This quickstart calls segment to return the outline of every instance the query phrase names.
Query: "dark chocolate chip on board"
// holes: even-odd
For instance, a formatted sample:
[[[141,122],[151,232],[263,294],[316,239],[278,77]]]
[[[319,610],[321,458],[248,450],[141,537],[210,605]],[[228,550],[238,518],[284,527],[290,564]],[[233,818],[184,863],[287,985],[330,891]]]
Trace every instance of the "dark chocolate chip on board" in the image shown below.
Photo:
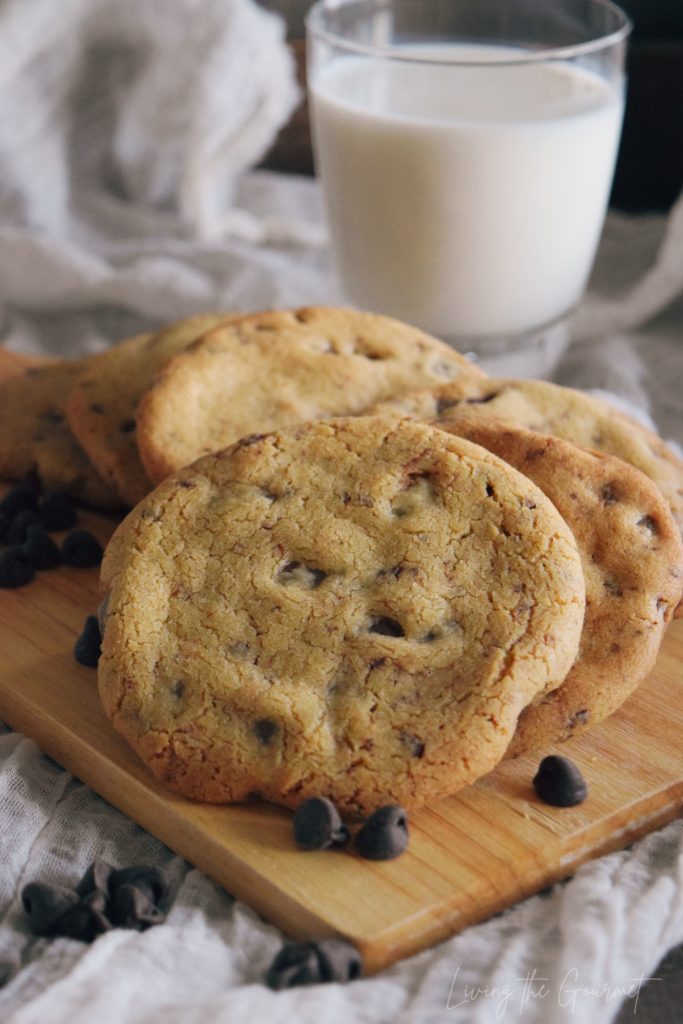
[[[294,837],[298,846],[305,850],[320,850],[327,849],[335,845],[342,845],[348,841],[349,833],[332,801],[323,797],[313,797],[301,804],[295,813],[293,821]]]
[[[6,517],[9,522],[19,513],[26,510],[35,510],[37,506],[37,498],[36,491],[31,487],[25,484],[21,484],[11,489],[0,502],[0,517]]]
[[[5,534],[5,539],[7,543],[11,545],[23,543],[27,538],[29,528],[33,525],[41,523],[35,511],[27,509],[20,512],[15,516]]]
[[[27,584],[34,578],[34,568],[29,556],[22,545],[15,545],[0,553],[0,588],[17,588]]]
[[[557,755],[552,755],[543,759],[533,780],[534,789],[541,800],[550,805],[560,807],[568,807],[577,805],[585,800],[588,792],[586,783],[578,767],[568,758]]]
[[[74,656],[77,662],[87,667],[97,667],[101,652],[101,637],[98,619],[96,615],[91,615],[86,618],[82,632],[74,646]]]
[[[103,554],[103,550],[99,542],[90,532],[83,530],[75,530],[67,535],[62,544],[62,554],[65,565],[77,568],[91,568],[100,564]]]
[[[38,513],[45,528],[51,531],[57,531],[69,529],[76,524],[78,518],[76,510],[68,493],[62,490],[54,490],[45,495],[38,508]]]
[[[359,855],[366,859],[380,861],[394,859],[403,853],[407,848],[409,839],[406,811],[398,805],[387,805],[379,809],[367,818],[355,838],[355,848]]]
[[[62,556],[59,548],[42,525],[33,524],[28,526],[24,543],[24,549],[36,570],[48,570],[58,567],[62,562]]]

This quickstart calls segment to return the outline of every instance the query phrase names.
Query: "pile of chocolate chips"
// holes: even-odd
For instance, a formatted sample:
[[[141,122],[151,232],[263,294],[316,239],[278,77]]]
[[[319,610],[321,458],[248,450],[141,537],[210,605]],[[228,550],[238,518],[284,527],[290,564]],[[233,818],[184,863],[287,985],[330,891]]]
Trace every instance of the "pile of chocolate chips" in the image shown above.
[[[22,902],[33,933],[39,936],[64,936],[90,943],[99,935],[118,927],[142,931],[165,920],[165,914],[162,908],[169,894],[170,887],[168,877],[162,869],[154,866],[138,866],[116,869],[104,861],[97,859],[90,866],[74,889],[37,882],[29,883],[22,891]]]
[[[395,859],[407,849],[409,837],[406,811],[398,805],[387,805],[378,809],[366,819],[354,839],[355,849],[361,857],[377,861]],[[346,845],[351,839],[349,830],[343,823],[337,809],[332,801],[325,797],[313,797],[301,804],[295,813],[293,823],[295,841],[300,848],[306,850],[322,850]]]
[[[17,588],[31,582],[37,570],[49,570],[63,564],[79,568],[94,567],[101,562],[103,551],[97,539],[86,530],[73,530],[64,538],[61,548],[50,537],[49,532],[68,530],[77,523],[77,512],[68,494],[62,490],[51,491],[40,497],[36,487],[26,484],[20,484],[8,492],[0,503],[0,543],[8,545],[0,555],[0,588]]]

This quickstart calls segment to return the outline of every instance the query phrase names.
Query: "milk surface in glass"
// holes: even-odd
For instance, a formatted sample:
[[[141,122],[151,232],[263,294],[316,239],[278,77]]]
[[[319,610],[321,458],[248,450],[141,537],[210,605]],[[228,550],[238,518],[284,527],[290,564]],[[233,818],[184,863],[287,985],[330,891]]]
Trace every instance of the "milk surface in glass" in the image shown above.
[[[623,90],[588,69],[564,62],[471,65],[401,61],[352,56],[335,58],[313,77],[310,87],[317,166],[325,182],[326,206],[345,292],[356,305],[396,316],[446,338],[511,334],[542,326],[567,313],[581,297],[593,261],[608,200],[623,110]],[[449,46],[451,56],[498,61],[521,51],[491,47]]]

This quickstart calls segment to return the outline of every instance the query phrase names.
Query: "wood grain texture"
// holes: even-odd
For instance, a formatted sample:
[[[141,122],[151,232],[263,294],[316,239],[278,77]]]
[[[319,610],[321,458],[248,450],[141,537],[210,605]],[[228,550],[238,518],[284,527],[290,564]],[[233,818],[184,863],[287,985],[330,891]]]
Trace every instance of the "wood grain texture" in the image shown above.
[[[625,845],[675,817],[683,805],[683,699],[680,682],[683,659],[683,621],[670,626],[656,667],[650,678],[616,716],[592,732],[560,748],[579,764],[589,783],[589,799],[571,810],[549,808],[538,801],[530,784],[539,758],[530,755],[504,764],[474,786],[412,817],[410,849],[401,859],[381,864],[362,861],[349,851],[303,853],[293,844],[290,813],[268,805],[211,806],[193,803],[163,789],[112,730],[99,705],[94,671],[77,665],[71,653],[85,616],[97,608],[97,571],[62,568],[39,576],[23,590],[0,591],[0,638],[4,655],[0,672],[0,718],[35,740],[41,749],[177,852],[293,936],[338,934],[358,945],[369,972],[376,971],[504,908],[572,872],[584,860]],[[106,540],[114,521],[84,514],[81,523]]]

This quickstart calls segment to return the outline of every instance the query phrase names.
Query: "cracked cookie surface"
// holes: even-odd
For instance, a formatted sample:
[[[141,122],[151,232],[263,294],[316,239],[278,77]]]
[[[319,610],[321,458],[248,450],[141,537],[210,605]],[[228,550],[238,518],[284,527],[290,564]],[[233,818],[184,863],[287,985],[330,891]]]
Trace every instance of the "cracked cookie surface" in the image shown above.
[[[133,506],[153,488],[139,458],[136,440],[137,405],[144,391],[153,385],[155,378],[169,359],[227,317],[206,314],[179,321],[155,333],[138,335],[124,340],[106,351],[84,361],[82,372],[77,377],[67,397],[66,414],[71,430],[102,476],[119,496],[124,506]]]
[[[615,457],[590,452],[569,442],[494,421],[484,422],[468,409],[457,412],[454,408],[449,419],[435,424],[483,446],[505,460],[539,486],[566,521],[578,542],[586,585],[586,612],[578,657],[560,688],[536,698],[522,713],[508,752],[513,755],[566,739],[610,716],[645,678],[653,666],[666,628],[680,599],[683,579],[683,542],[668,506],[655,484],[637,470]]]
[[[592,395],[545,381],[507,379],[486,381],[457,380],[436,388],[420,391],[392,399],[371,411],[393,411],[429,421],[436,419],[448,420],[451,409],[456,415],[463,406],[483,420],[496,419],[525,427],[539,433],[556,436],[586,448],[615,456],[637,468],[654,482],[666,499],[680,528],[683,533],[683,463],[660,437],[614,407]]]
[[[204,457],[165,482],[131,513],[113,536],[102,566],[102,583],[109,596],[98,676],[101,699],[110,720],[162,782],[190,797],[215,802],[239,801],[255,795],[294,807],[311,795],[326,795],[348,813],[365,813],[393,801],[411,808],[455,791],[490,770],[504,754],[522,709],[542,690],[560,684],[576,656],[584,613],[584,579],[573,535],[549,501],[529,480],[483,449],[422,423],[377,417],[317,421],[267,435],[247,437],[228,450]]]
[[[139,405],[137,435],[141,459],[151,480],[157,483],[203,454],[226,447],[247,433],[265,432],[303,421],[356,413],[370,404],[410,388],[431,386],[448,380],[483,380],[484,374],[460,354],[438,340],[390,318],[344,309],[320,307],[253,314],[214,330],[168,363],[156,385],[146,392]]]
[[[102,509],[120,508],[120,500],[100,476],[70,431],[65,414],[66,397],[71,386],[86,365],[87,360],[59,360],[36,363],[5,379],[0,380],[0,478],[18,480],[37,474],[46,489],[65,489],[75,498]]]

